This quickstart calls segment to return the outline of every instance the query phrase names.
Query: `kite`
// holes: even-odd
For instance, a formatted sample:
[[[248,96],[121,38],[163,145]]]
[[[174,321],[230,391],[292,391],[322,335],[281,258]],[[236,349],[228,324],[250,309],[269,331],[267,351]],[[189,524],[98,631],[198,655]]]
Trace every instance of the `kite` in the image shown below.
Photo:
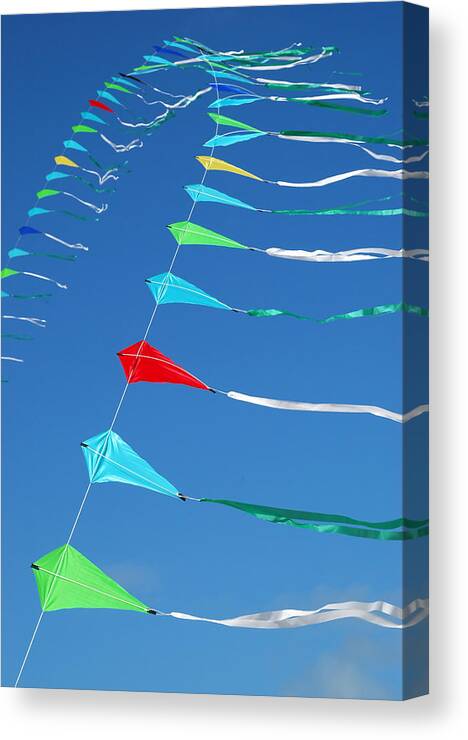
[[[56,253],[49,253],[43,252],[29,251],[19,248],[14,247],[8,251],[8,255],[10,259],[29,256],[44,257],[56,259],[66,261],[74,261],[78,258],[74,255],[69,256]]]
[[[74,175],[60,171],[55,170],[48,173],[45,178],[47,182],[62,179],[74,179],[79,181],[97,193],[108,193],[115,192],[115,188],[98,188],[95,184],[84,178],[78,175]]]
[[[42,610],[44,612],[76,608],[118,609],[185,620],[206,622],[228,627],[265,629],[294,628],[320,624],[346,618],[355,618],[384,628],[401,629],[413,627],[428,616],[428,599],[417,598],[402,608],[384,601],[365,602],[353,601],[327,604],[314,610],[287,609],[243,615],[226,619],[213,619],[180,612],[166,612],[148,606],[132,595],[76,549],[67,544],[48,553],[31,564],[35,578]]]
[[[89,472],[90,482],[95,483],[110,482],[122,482],[143,487],[162,494],[177,497],[178,493],[172,484],[159,474],[144,460],[121,438],[114,431],[109,431],[90,438],[81,444]]]
[[[81,204],[93,210],[94,212],[99,214],[107,210],[108,206],[107,204],[103,204],[100,206],[96,206],[96,205],[81,199],[75,195],[66,191],[61,191],[47,188],[37,191],[36,195],[39,200],[50,197],[53,197],[58,195],[62,195],[70,197],[77,201]]]
[[[114,193],[114,187],[101,187],[108,181],[119,181],[120,171],[126,171],[127,162],[105,168],[97,161],[88,147],[77,140],[78,136],[98,135],[99,139],[119,154],[144,146],[141,139],[135,139],[125,144],[116,143],[113,136],[102,134],[99,129],[105,126],[110,133],[111,122],[126,127],[142,127],[144,135],[151,135],[154,129],[175,115],[175,110],[182,109],[212,90],[211,84],[190,94],[165,93],[134,76],[120,73],[103,83],[103,89],[97,91],[97,97],[89,99],[89,109],[80,112],[80,122],[72,126],[72,137],[63,141],[63,151],[54,157],[56,168],[45,175],[45,186],[36,192],[36,203],[28,211],[28,218],[62,215],[82,222],[99,220],[69,210],[45,208],[37,204],[42,200],[59,196],[73,199],[99,216],[109,208],[107,203],[97,204],[88,201],[69,191],[55,189],[47,186],[60,180],[66,180],[70,183],[76,180],[97,193]],[[66,261],[75,261],[76,257],[57,253],[23,248],[20,242],[25,236],[41,235],[69,249],[88,251],[88,247],[79,242],[68,241],[47,231],[31,227],[28,222],[19,229],[19,237],[8,253],[9,260],[43,257]],[[167,108],[163,114],[148,122],[135,114],[113,93],[132,95],[147,104],[154,104],[145,99],[139,92],[144,86],[170,96],[176,102],[153,101]],[[20,272],[9,267],[1,273],[1,279],[20,274],[52,282],[58,287],[67,288],[64,284],[46,276],[26,271]],[[29,299],[49,298],[50,294],[33,293],[29,294],[13,293],[2,290],[2,298]],[[69,152],[84,155],[95,165],[96,169],[89,168],[69,156]],[[123,121],[116,112],[119,108],[124,109],[128,117],[137,116],[137,120]],[[82,172],[97,178],[98,185],[83,177]],[[171,63],[158,58],[165,67]],[[104,114],[114,116],[109,121]],[[152,56],[152,62],[157,58]]]
[[[91,112],[87,111],[83,111],[80,113],[80,117],[84,120],[90,120],[99,124],[108,126],[109,124],[110,123],[104,120],[99,116]]]
[[[167,272],[148,278],[146,282],[158,305],[164,304],[183,303],[227,310],[253,317],[269,317],[284,316],[304,320],[309,320],[321,324],[326,324],[341,319],[350,319],[384,315],[401,312],[409,313],[420,316],[428,316],[428,310],[424,308],[403,302],[382,305],[354,310],[349,312],[331,315],[321,319],[317,319],[283,310],[273,309],[242,309],[232,307],[205,292],[197,286],[171,273]]]
[[[206,170],[212,170],[228,172],[259,181],[284,187],[303,188],[322,187],[355,177],[375,177],[396,179],[400,180],[413,179],[429,179],[429,171],[413,171],[404,169],[392,170],[387,170],[371,168],[353,170],[317,180],[309,182],[290,182],[265,179],[232,164],[217,158],[200,155],[195,157]]]
[[[309,215],[314,216],[329,216],[346,215],[369,216],[400,216],[404,215],[414,217],[428,217],[428,210],[423,211],[402,207],[383,209],[364,209],[359,206],[378,201],[388,201],[393,196],[387,196],[383,198],[334,208],[309,210],[305,209],[269,209],[257,208],[238,199],[202,184],[184,186],[185,190],[194,202],[206,202],[237,207],[263,213],[297,216]]]
[[[426,249],[395,249],[380,247],[357,248],[338,252],[329,252],[322,250],[309,251],[284,249],[276,247],[264,249],[245,245],[204,227],[187,221],[172,223],[167,227],[176,241],[180,245],[199,245],[218,246],[257,252],[274,257],[312,262],[331,262],[335,263],[344,262],[367,261],[377,259],[400,258],[407,258],[419,261],[428,261],[430,252]]]
[[[348,413],[364,413],[401,423],[405,423],[421,415],[429,410],[428,404],[422,404],[405,413],[399,413],[378,406],[358,404],[328,403],[316,403],[280,400],[253,396],[235,391],[224,391],[211,387],[178,365],[147,342],[143,340],[122,350],[117,353],[129,384],[137,382],[165,382],[182,384],[224,395],[232,399],[252,404],[283,410],[317,412]]]
[[[108,106],[100,101],[94,99],[90,99],[88,102],[91,107],[96,107],[102,110],[112,113],[114,113],[114,111]]]
[[[114,431],[108,430],[81,443],[82,448],[88,470],[90,483],[101,483],[112,482],[125,483],[185,501],[216,504],[239,510],[259,520],[279,524],[284,524],[322,534],[336,534],[385,541],[407,540],[427,536],[429,529],[427,520],[414,520],[403,518],[380,522],[372,522],[336,514],[328,514],[265,506],[224,499],[198,498],[191,497],[181,492],[142,458]]]
[[[118,355],[129,384],[147,380],[151,378],[151,382],[166,382],[182,384],[205,390],[212,390],[206,384],[174,363],[144,340],[135,344],[119,352]]]
[[[67,242],[56,236],[46,232],[37,229],[30,226],[23,226],[19,228],[19,232],[21,236],[30,235],[35,235],[40,234],[69,248],[83,250],[88,252],[88,247],[80,243],[73,243]]]
[[[74,168],[78,168],[84,172],[91,174],[97,177],[100,185],[104,184],[107,180],[111,179],[116,181],[120,178],[112,173],[119,171],[119,167],[112,168],[106,172],[102,176],[97,172],[83,167],[78,164],[74,161],[69,158],[62,155],[54,156],[55,163],[59,166],[66,166]]]
[[[203,144],[210,148],[220,146],[227,146],[263,136],[272,136],[279,139],[309,143],[321,143],[348,144],[357,147],[375,159],[399,164],[417,162],[422,161],[428,154],[428,149],[421,154],[401,159],[388,154],[377,153],[363,144],[372,144],[403,149],[428,145],[428,140],[419,138],[407,139],[402,140],[391,137],[372,136],[334,132],[284,130],[277,132],[261,130],[243,122],[215,113],[207,113],[215,123],[244,131],[244,134],[229,132],[225,134],[217,134]]]

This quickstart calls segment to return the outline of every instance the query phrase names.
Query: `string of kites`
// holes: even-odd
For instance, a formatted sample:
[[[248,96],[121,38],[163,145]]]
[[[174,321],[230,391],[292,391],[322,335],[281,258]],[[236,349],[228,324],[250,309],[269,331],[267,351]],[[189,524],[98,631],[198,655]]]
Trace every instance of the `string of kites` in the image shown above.
[[[129,593],[69,544],[92,483],[121,482],[192,504],[212,504],[239,511],[261,521],[304,529],[312,532],[387,541],[415,540],[428,535],[428,519],[414,520],[405,517],[377,522],[357,519],[339,514],[295,510],[223,499],[197,497],[179,489],[138,454],[113,428],[128,385],[138,382],[179,384],[237,401],[282,410],[306,412],[368,414],[401,424],[406,423],[428,411],[427,403],[402,413],[371,405],[281,400],[216,388],[174,362],[146,340],[154,315],[154,309],[144,339],[117,352],[127,383],[110,428],[81,443],[89,477],[89,485],[67,543],[32,563],[43,612],[67,608],[116,608],[235,627],[266,628],[298,627],[353,617],[384,627],[400,629],[413,626],[428,615],[428,600],[419,597],[402,608],[386,602],[345,602],[327,604],[313,611],[290,609],[239,616],[228,619],[211,619],[178,612],[165,612],[149,607]],[[296,215],[334,215],[427,217],[427,208],[415,200],[414,208],[394,207],[383,197],[377,208],[369,201],[319,210],[274,210],[258,208],[204,185],[208,171],[222,171],[278,187],[295,188],[323,187],[344,180],[361,177],[404,179],[427,179],[427,170],[365,168],[336,174],[320,180],[296,183],[269,179],[213,156],[216,147],[225,147],[266,136],[300,142],[351,145],[375,160],[405,165],[423,162],[428,153],[427,141],[318,131],[264,132],[243,122],[210,112],[217,133],[205,143],[211,154],[196,156],[204,171],[200,184],[184,186],[193,203],[188,219],[167,226],[177,245],[170,269],[146,280],[156,305],[180,303],[227,311],[253,318],[285,317],[325,325],[332,322],[405,312],[423,318],[427,316],[427,308],[399,301],[320,317],[304,316],[285,309],[233,307],[176,274],[172,270],[179,248],[186,245],[204,245],[264,253],[268,256],[312,262],[349,262],[395,258],[428,262],[428,249],[362,248],[333,252],[247,245],[191,221],[195,206],[202,201],[263,212]],[[382,115],[385,99],[373,99],[358,85],[315,82],[291,82],[255,76],[258,71],[269,72],[313,64],[334,55],[338,50],[327,46],[318,51],[298,44],[274,52],[215,51],[191,39],[175,37],[144,57],[145,63],[128,74],[119,73],[89,105],[114,116],[121,125],[146,129],[149,135],[179,108],[183,108],[213,89],[217,98],[208,108],[245,105],[261,100],[299,103],[364,115]],[[213,78],[209,86],[189,95],[177,96],[148,84],[143,76],[174,68],[200,68]],[[115,93],[135,96],[148,105],[162,104],[167,111],[150,121],[125,121],[107,103],[125,107]],[[101,186],[118,177],[119,167],[104,168],[82,145],[72,139],[64,145],[90,157],[99,171],[91,171],[62,154],[54,158],[57,165],[92,174]],[[119,153],[142,146],[139,138],[120,146],[86,123],[73,127],[74,134],[93,133]],[[314,94],[289,97],[260,95],[232,83],[285,91],[314,90]],[[40,233],[75,249],[87,249],[81,243],[69,244],[27,225],[19,230],[21,235]],[[39,199],[61,195],[78,199],[69,192],[44,189],[37,193]],[[148,89],[177,100],[173,103],[146,99]],[[109,125],[101,117],[87,111],[81,118],[103,125]],[[48,181],[72,176],[61,169],[48,174]],[[422,146],[423,152],[405,157],[405,150]],[[36,206],[29,213],[30,217],[50,212]],[[107,207],[86,203],[97,215]],[[388,150],[400,149],[402,158],[389,154]],[[174,61],[161,56],[162,52],[178,58]],[[232,130],[219,134],[219,127],[227,126]],[[9,269],[6,276],[18,274]],[[29,653],[31,642],[19,675]]]
[[[194,57],[195,46],[176,38],[154,47],[154,51],[182,57],[174,62],[154,53],[144,56],[145,64],[135,67],[130,74],[112,75],[80,115],[83,122],[72,126],[72,136],[63,142],[63,152],[54,157],[55,168],[45,176],[45,186],[36,192],[37,199],[19,233],[16,243],[8,252],[9,264],[1,270],[1,280],[22,276],[34,282],[44,281],[66,290],[67,285],[50,276],[16,268],[17,260],[42,258],[73,262],[77,255],[63,252],[39,251],[19,245],[25,237],[42,236],[70,250],[89,250],[80,242],[72,242],[29,223],[34,218],[59,214],[80,221],[97,220],[108,210],[108,203],[97,204],[64,189],[59,190],[48,185],[59,180],[76,183],[98,194],[114,192],[114,184],[127,169],[128,161],[103,164],[95,153],[77,139],[78,135],[93,136],[119,154],[144,146],[141,137],[124,144],[116,143],[104,133],[115,121],[122,127],[138,129],[140,136],[148,136],[182,109],[213,89],[217,90],[217,98],[208,108],[245,105],[260,100],[301,103],[365,115],[380,115],[386,113],[382,106],[386,99],[373,99],[356,84],[306,82],[290,82],[249,75],[256,70],[273,71],[314,63],[331,56],[337,51],[334,47],[324,47],[320,52],[297,45],[275,52],[248,54],[214,52],[203,45]],[[215,113],[208,113],[218,126],[227,126],[235,131],[218,134],[204,144],[208,147],[228,146],[268,135],[282,139],[312,143],[340,143],[358,147],[375,159],[402,164],[422,161],[428,155],[427,140],[420,139],[398,140],[391,137],[374,137],[344,133],[316,131],[294,131],[264,132],[246,123]],[[354,204],[331,209],[313,210],[272,210],[257,208],[204,185],[186,185],[185,190],[193,200],[240,207],[258,211],[296,215],[362,215],[427,217],[427,211],[419,208],[363,208],[367,203]],[[226,171],[282,187],[321,187],[355,177],[373,177],[399,179],[426,179],[428,170],[421,170],[365,168],[337,174],[314,182],[292,183],[264,178],[217,158],[199,155],[197,159],[206,169]],[[424,249],[396,250],[382,248],[345,250],[337,253],[286,249],[275,247],[264,249],[249,247],[253,251],[262,251],[270,256],[320,262],[351,261],[395,257],[428,261],[428,251]],[[214,77],[214,82],[190,95],[176,95],[149,84],[142,76],[170,68],[182,70],[196,67]],[[207,243],[228,246],[240,245],[233,240],[221,238],[216,242],[209,230],[191,224],[184,237],[200,237],[195,243],[203,243],[203,236],[209,239]],[[165,111],[149,121],[127,105],[125,95],[148,106],[161,105]],[[66,208],[50,209],[37,204],[52,198],[69,199],[92,212],[92,216]],[[255,87],[284,90],[314,90],[314,94],[301,97],[263,96],[251,91]],[[421,154],[400,158],[370,149],[368,145],[382,145],[403,150],[417,146],[425,147]],[[2,289],[2,297],[23,300],[48,299],[52,294],[40,292],[12,292]],[[44,328],[47,320],[38,317],[4,313],[3,319]],[[31,340],[31,335],[4,332],[3,339]],[[418,110],[428,106],[428,100],[414,101]],[[338,104],[336,100],[359,102],[362,106]],[[90,161],[95,170],[83,164],[80,157]],[[155,92],[167,99],[148,99]],[[22,358],[5,356],[6,360],[22,362]],[[248,84],[249,88],[232,85],[233,81]],[[220,99],[219,92],[230,94]]]

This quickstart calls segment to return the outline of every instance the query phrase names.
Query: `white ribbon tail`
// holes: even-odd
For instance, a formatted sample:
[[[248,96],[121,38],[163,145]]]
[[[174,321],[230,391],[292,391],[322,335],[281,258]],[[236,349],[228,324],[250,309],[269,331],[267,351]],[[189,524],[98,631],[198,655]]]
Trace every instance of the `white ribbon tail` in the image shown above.
[[[386,161],[398,164],[405,164],[422,161],[428,154],[430,150],[426,149],[421,155],[413,155],[407,158],[400,159],[391,155],[377,153],[365,146],[358,139],[354,140],[333,138],[324,136],[319,136],[315,137],[296,135],[288,135],[272,132],[271,133],[275,136],[280,139],[295,141],[306,143],[321,143],[348,144],[359,148],[373,158],[377,160]],[[388,144],[386,146],[392,146],[401,149],[408,148],[412,145],[404,146]]]
[[[78,249],[88,251],[88,247],[80,243],[69,243],[53,235],[43,231],[44,236],[53,240],[67,247],[74,249]]]
[[[318,609],[309,611],[292,609],[256,613],[225,619],[212,619],[179,612],[159,613],[164,616],[169,616],[177,619],[206,622],[229,627],[263,629],[294,628],[315,625],[340,619],[351,618],[359,619],[385,628],[396,629],[403,629],[416,625],[428,616],[428,600],[419,598],[401,608],[390,603],[381,601],[369,602],[347,602],[327,604]]]
[[[315,181],[299,183],[294,183],[283,181],[276,181],[276,185],[287,187],[307,188],[314,187],[321,187],[354,177],[373,177],[390,178],[402,180],[409,179],[428,179],[429,175],[429,171],[409,171],[404,169],[392,170],[387,170],[368,168],[349,171]]]
[[[28,276],[34,277],[40,279],[54,283],[57,287],[64,289],[68,289],[68,285],[62,284],[48,277],[41,275],[29,272],[22,272],[21,274]]]
[[[307,85],[312,84],[316,87],[321,88],[319,87],[329,88],[340,89],[358,92],[362,91],[362,86],[358,85],[351,85],[339,83],[310,83],[295,83],[300,85],[305,84]],[[268,83],[268,84],[272,83],[276,85],[283,85],[290,86],[292,81],[276,80],[264,78],[255,78],[256,82],[263,84]]]
[[[326,403],[315,403],[281,400],[252,396],[234,391],[230,391],[225,395],[235,400],[276,409],[294,411],[344,413],[358,413],[369,414],[400,423],[404,423],[426,412],[428,412],[429,408],[428,404],[421,405],[404,414],[392,411],[381,407],[369,405]]]
[[[182,96],[176,103],[170,104],[165,102],[161,100],[152,101],[148,101],[141,95],[137,95],[148,105],[152,105],[159,104],[163,106],[169,110],[182,109],[187,107],[193,102],[201,96],[211,91],[211,87],[207,87],[196,91],[193,95]]]
[[[404,258],[415,259],[419,261],[429,261],[429,250],[425,249],[414,249],[406,250],[402,249],[378,248],[365,248],[349,250],[334,253],[321,250],[308,251],[306,250],[293,250],[277,248],[269,248],[263,251],[270,256],[287,259],[311,262],[349,262],[391,258]]]
[[[407,164],[411,163],[420,162],[429,154],[429,150],[427,148],[421,155],[413,155],[406,158],[400,159],[391,155],[379,154],[359,144],[354,144],[362,150],[373,158],[378,160],[391,162],[398,164]]]
[[[126,145],[122,144],[117,144],[108,139],[105,135],[101,133],[100,136],[103,141],[113,148],[115,152],[122,153],[127,152],[135,148],[139,148],[143,147],[143,142],[139,139],[135,139],[130,142]]]
[[[291,100],[295,101],[308,102],[324,100],[353,100],[368,104],[377,105],[382,105],[388,98],[377,99],[377,100],[365,97],[358,93],[352,92],[350,93],[332,93],[313,96],[294,97],[293,98],[273,96],[269,98],[278,102],[291,102]]]
[[[96,176],[98,179],[100,185],[104,184],[107,180],[112,179],[116,181],[120,178],[112,174],[112,173],[117,171],[117,168],[113,168],[109,170],[101,176],[99,173],[92,170],[81,167],[80,169],[83,171]]]
[[[5,319],[10,319],[14,320],[25,321],[39,327],[44,328],[46,325],[46,320],[44,319],[33,317],[26,317],[10,315],[3,315],[2,318]]]
[[[128,127],[137,128],[141,127],[145,128],[149,128],[155,126],[159,123],[165,120],[168,116],[170,112],[168,110],[163,113],[155,117],[152,121],[146,122],[131,123],[131,122],[124,121],[118,117],[119,122],[124,126]]]
[[[10,356],[1,356],[0,359],[3,360],[11,361],[20,363],[24,363],[24,360],[16,357]]]
[[[83,205],[91,209],[95,212],[99,214],[107,210],[109,204],[103,204],[99,207],[92,203],[86,201],[69,192],[63,191],[63,194],[74,199]]]

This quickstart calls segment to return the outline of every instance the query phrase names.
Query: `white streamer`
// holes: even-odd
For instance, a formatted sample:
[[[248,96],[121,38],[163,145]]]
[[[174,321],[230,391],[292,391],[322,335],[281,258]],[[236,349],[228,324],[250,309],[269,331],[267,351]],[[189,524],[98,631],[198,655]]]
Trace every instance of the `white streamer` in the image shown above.
[[[310,143],[325,143],[346,144],[357,147],[375,159],[379,160],[392,162],[398,164],[403,164],[422,161],[429,153],[428,148],[420,155],[413,155],[407,158],[400,159],[391,155],[381,154],[377,153],[360,143],[358,139],[355,140],[341,139],[323,136],[324,137],[315,137],[295,135],[288,135],[272,132],[270,133],[280,139]],[[395,145],[386,145],[393,146],[400,149],[409,148],[413,145],[404,146]]]
[[[69,243],[57,237],[46,232],[42,232],[44,236],[45,236],[67,247],[75,249],[79,249],[83,250],[88,251],[88,247],[80,243]]]
[[[207,622],[228,627],[265,629],[294,628],[314,625],[346,618],[356,618],[385,628],[396,629],[402,629],[414,626],[428,616],[428,599],[417,598],[402,608],[384,601],[364,602],[357,602],[353,601],[327,604],[315,610],[307,611],[303,610],[289,609],[267,612],[260,612],[227,619],[212,619],[179,612],[156,612],[160,615],[186,620]]]
[[[416,259],[419,261],[429,261],[429,250],[425,249],[412,249],[408,250],[402,249],[378,248],[365,248],[348,250],[337,252],[329,252],[322,250],[306,251],[308,250],[292,250],[277,248],[269,248],[263,251],[270,256],[288,259],[315,262],[350,262],[368,260],[391,258],[405,258]]]
[[[359,92],[362,90],[362,86],[358,85],[351,85],[339,83],[310,83],[295,83],[293,84],[306,85],[312,84],[316,87],[320,87],[340,89]],[[255,78],[256,82],[263,84],[272,84],[283,85],[288,86],[292,84],[291,81],[277,80],[270,79],[264,78]]]
[[[66,195],[74,199],[80,203],[88,207],[98,214],[105,212],[108,208],[108,204],[103,203],[100,207],[95,205],[94,204],[81,199],[75,195],[66,191],[62,191],[64,195]]]
[[[28,322],[36,326],[43,328],[46,326],[46,320],[44,319],[33,317],[26,317],[10,315],[3,315],[2,318],[4,319],[8,319],[24,321]]]
[[[351,413],[365,413],[380,417],[400,423],[404,423],[424,413],[429,411],[429,404],[424,404],[419,406],[404,414],[397,413],[381,407],[368,405],[325,403],[312,403],[280,400],[261,397],[256,397],[233,391],[229,391],[226,395],[230,398],[252,404],[259,405],[282,410],[316,412]]]
[[[181,97],[176,103],[172,104],[166,103],[161,100],[151,101],[147,101],[143,95],[136,94],[136,96],[143,100],[146,105],[152,105],[159,104],[170,110],[178,109],[182,109],[187,107],[193,102],[201,96],[211,91],[211,86],[203,89],[197,90],[194,94]]]
[[[19,274],[21,274],[33,277],[54,283],[57,287],[64,289],[68,289],[68,285],[62,284],[48,277],[41,275],[29,272],[24,272],[24,271]]]
[[[283,181],[274,181],[266,180],[264,181],[286,187],[308,188],[313,187],[321,187],[354,177],[373,177],[390,178],[402,180],[409,179],[428,179],[429,175],[429,171],[409,171],[404,169],[392,170],[386,170],[369,168],[355,170],[342,173],[315,181],[300,183],[295,183]]]
[[[166,120],[170,114],[169,109],[163,113],[157,116],[150,122],[143,122],[133,123],[124,121],[118,117],[119,122],[124,126],[135,128],[141,127],[148,128],[155,126],[162,122]]]
[[[112,174],[113,172],[117,172],[119,168],[113,168],[109,170],[103,175],[101,176],[99,173],[92,170],[81,167],[79,168],[83,171],[95,175],[98,179],[100,185],[104,184],[107,180],[112,179],[116,181],[120,178]]]
[[[127,152],[135,148],[139,148],[143,147],[143,142],[139,139],[135,139],[130,142],[126,145],[122,144],[117,144],[108,139],[105,135],[101,133],[100,136],[102,140],[113,148],[115,152],[122,153]]]
[[[300,101],[305,102],[319,100],[355,100],[364,103],[375,105],[381,105],[389,98],[384,98],[376,100],[365,97],[355,92],[349,93],[334,93],[303,97],[297,97],[289,98],[291,97],[269,96],[265,98],[276,102],[295,102]]]
[[[22,359],[11,356],[1,356],[0,359],[3,360],[12,361],[20,363],[22,363],[25,361]]]

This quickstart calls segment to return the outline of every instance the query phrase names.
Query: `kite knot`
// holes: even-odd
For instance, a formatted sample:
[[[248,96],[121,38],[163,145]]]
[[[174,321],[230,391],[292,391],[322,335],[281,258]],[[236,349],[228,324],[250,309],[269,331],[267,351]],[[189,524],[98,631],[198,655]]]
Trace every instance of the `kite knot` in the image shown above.
[[[158,615],[158,612],[156,610],[149,608],[151,609],[147,609],[147,613],[150,614],[154,615]]]
[[[39,566],[34,563],[32,563],[30,567],[36,570],[40,570]]]
[[[178,491],[177,495],[180,499],[181,500],[185,502],[187,499],[187,497],[182,494],[179,492]]]

